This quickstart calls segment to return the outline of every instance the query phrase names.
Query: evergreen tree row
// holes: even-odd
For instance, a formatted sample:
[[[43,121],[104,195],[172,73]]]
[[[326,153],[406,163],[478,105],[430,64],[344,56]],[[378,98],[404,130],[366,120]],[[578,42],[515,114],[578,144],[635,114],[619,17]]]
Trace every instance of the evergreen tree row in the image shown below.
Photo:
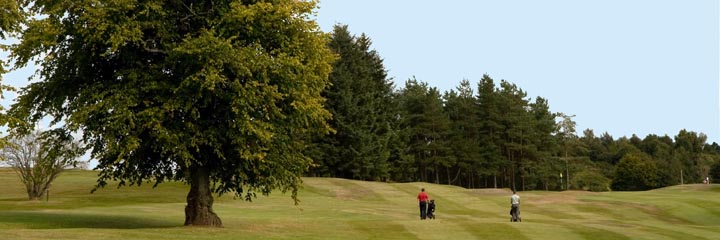
[[[648,135],[644,140],[635,136],[616,139],[606,133],[596,137],[592,129],[586,129],[581,137],[577,136],[573,116],[549,111],[549,102],[540,96],[532,100],[519,86],[504,80],[497,81],[485,74],[474,89],[470,81],[463,79],[455,89],[441,93],[438,89],[414,78],[407,80],[404,87],[395,89],[378,53],[371,49],[371,40],[365,35],[355,36],[350,33],[347,26],[337,25],[331,35],[330,47],[340,58],[334,63],[330,79],[332,86],[323,92],[326,107],[333,115],[330,125],[335,131],[329,135],[315,139],[308,153],[316,161],[308,175],[366,180],[404,182],[417,181],[456,185],[472,188],[512,188],[520,190],[550,190],[581,189],[594,191],[621,190],[643,190],[684,183],[697,183],[708,177],[720,177],[720,147],[717,143],[707,144],[705,134],[683,130],[675,137]]]

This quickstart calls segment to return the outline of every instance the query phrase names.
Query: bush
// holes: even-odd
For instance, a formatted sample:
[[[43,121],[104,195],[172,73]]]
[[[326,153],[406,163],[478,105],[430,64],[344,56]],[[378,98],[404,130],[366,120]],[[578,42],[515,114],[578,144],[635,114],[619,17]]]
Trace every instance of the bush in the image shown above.
[[[650,157],[642,153],[628,153],[623,157],[615,167],[615,173],[612,182],[612,189],[620,191],[630,191],[647,190],[652,189],[658,186],[659,179],[659,171],[654,161],[651,160]]]
[[[711,166],[709,174],[708,174],[710,178],[711,182],[720,181],[720,161],[719,161],[717,162],[716,162]]]
[[[610,184],[611,180],[603,175],[598,170],[592,169],[587,169],[577,173],[572,179],[572,184],[574,189],[580,189],[588,191],[597,192],[602,192],[610,190]]]

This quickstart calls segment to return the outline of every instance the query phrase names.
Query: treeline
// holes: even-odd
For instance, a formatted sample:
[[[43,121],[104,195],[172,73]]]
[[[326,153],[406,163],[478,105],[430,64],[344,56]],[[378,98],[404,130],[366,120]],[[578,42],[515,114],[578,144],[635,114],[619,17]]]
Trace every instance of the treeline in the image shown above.
[[[355,36],[349,32],[347,26],[337,25],[332,32],[329,47],[340,57],[334,64],[330,79],[332,86],[323,92],[326,108],[334,115],[330,123],[336,132],[313,141],[306,153],[316,161],[308,175],[365,180],[402,182],[417,181],[456,185],[471,188],[513,188],[521,190],[548,190],[581,189],[594,191],[621,190],[642,190],[684,183],[697,183],[708,177],[720,179],[720,146],[716,143],[708,144],[705,134],[682,130],[675,137],[650,135],[642,139],[636,136],[615,138],[607,133],[598,136],[590,129],[584,130],[582,136],[576,136],[575,123],[570,115],[550,112],[548,100],[541,97],[531,99],[519,86],[504,80],[497,81],[485,74],[476,85],[464,79],[455,89],[441,93],[438,89],[414,78],[407,80],[402,88],[396,89],[384,68],[382,59],[377,52],[371,49],[371,39],[365,35]]]

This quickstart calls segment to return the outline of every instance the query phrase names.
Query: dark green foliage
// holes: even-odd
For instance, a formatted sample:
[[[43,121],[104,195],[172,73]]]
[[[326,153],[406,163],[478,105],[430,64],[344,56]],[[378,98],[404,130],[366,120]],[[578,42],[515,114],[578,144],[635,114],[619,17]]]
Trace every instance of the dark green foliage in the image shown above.
[[[401,122],[400,128],[404,129],[403,135],[407,141],[408,154],[412,156],[418,170],[419,180],[440,183],[440,170],[453,165],[455,161],[454,157],[450,152],[449,142],[450,130],[450,121],[443,109],[443,102],[437,89],[428,87],[427,83],[418,81],[414,79],[411,79],[406,82],[405,88],[400,91],[400,95],[398,99],[398,103],[401,108],[400,116]]]
[[[543,189],[548,190],[558,171],[557,167],[558,159],[555,155],[559,146],[557,139],[552,135],[556,133],[557,125],[555,118],[556,114],[551,112],[548,100],[541,97],[537,97],[534,102],[529,104],[531,117],[530,119],[531,123],[532,134],[528,140],[530,146],[528,154],[530,161],[521,169],[526,173],[523,189]]]
[[[648,190],[654,188],[658,185],[658,169],[654,162],[650,158],[650,157],[643,153],[629,153],[623,157],[615,167],[615,171],[612,183],[612,189],[618,191],[631,191]]]
[[[322,93],[327,99],[325,106],[334,117],[328,123],[336,131],[325,137],[319,138],[314,145],[316,154],[315,158],[317,166],[311,170],[314,175],[370,180],[378,180],[387,178],[389,174],[388,159],[391,155],[389,145],[393,133],[391,119],[395,115],[391,100],[393,88],[392,84],[387,77],[382,61],[377,52],[370,49],[371,41],[366,35],[352,36],[345,25],[336,25],[331,35],[331,39],[328,45],[340,58],[333,64],[333,70],[328,78],[332,85]]]
[[[720,145],[716,142],[711,143],[713,144],[706,144],[706,147],[705,145],[704,149],[706,153],[716,155],[720,155]]]
[[[444,97],[445,105],[445,111],[451,121],[450,144],[451,153],[456,161],[454,165],[445,167],[447,180],[447,184],[454,184],[459,180],[461,176],[468,176],[475,173],[480,167],[477,160],[480,159],[480,144],[478,108],[477,103],[473,95],[473,90],[468,80],[463,80],[457,88],[457,92],[453,91],[447,92]]]
[[[575,173],[571,181],[572,189],[579,189],[588,191],[599,192],[609,191],[610,187],[611,179],[607,178],[603,174],[596,170],[589,167],[579,172]]]
[[[675,156],[674,155],[676,161],[680,162],[680,168],[683,172],[683,183],[700,183],[705,178],[705,174],[703,172],[703,167],[708,165],[708,163],[702,161],[702,151],[706,143],[707,136],[701,133],[700,134],[682,129],[675,138],[674,150]]]
[[[498,175],[501,175],[500,171],[504,159],[501,148],[504,144],[503,132],[505,131],[505,127],[502,123],[503,110],[500,105],[500,99],[495,86],[494,81],[489,75],[485,74],[479,82],[477,99],[479,108],[478,113],[479,118],[480,148],[480,154],[478,174],[486,179],[491,177],[492,181],[492,185],[485,184],[484,187],[498,187]]]
[[[710,177],[711,182],[715,182],[720,181],[720,161],[718,161],[714,163],[710,169],[708,176]]]
[[[673,145],[672,139],[666,136],[662,137],[655,135],[648,135],[639,145],[640,150],[646,153],[652,157],[659,169],[659,178],[658,187],[671,186],[680,183],[680,166],[679,162],[673,158],[673,153],[672,149]]]
[[[388,160],[390,180],[405,182],[418,180],[417,165],[414,157],[409,146],[412,134],[408,128],[403,128],[404,122],[400,114],[401,110],[401,106],[399,104],[402,98],[400,93],[397,92],[392,94],[391,108],[390,112],[396,114],[390,117],[390,125],[393,130],[391,133],[388,146],[390,153]]]

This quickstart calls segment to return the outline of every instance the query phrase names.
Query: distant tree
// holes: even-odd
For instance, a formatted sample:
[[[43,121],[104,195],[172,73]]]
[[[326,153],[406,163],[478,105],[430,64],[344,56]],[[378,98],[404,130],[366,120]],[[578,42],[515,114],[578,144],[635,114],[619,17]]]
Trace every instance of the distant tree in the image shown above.
[[[310,17],[318,1],[278,0],[274,1],[205,0],[191,1],[128,1],[22,0],[20,8],[29,11],[27,15],[43,17],[28,18],[19,35],[20,42],[12,47],[10,57],[16,69],[25,66],[31,61],[37,61],[40,67],[35,80],[22,90],[10,113],[12,117],[32,125],[47,116],[58,126],[57,131],[70,132],[82,131],[82,141],[92,148],[91,157],[98,160],[99,179],[96,189],[105,186],[111,180],[119,180],[119,185],[139,185],[152,180],[156,185],[166,181],[179,180],[189,184],[184,225],[223,226],[213,207],[213,194],[231,194],[251,200],[259,193],[266,195],[273,190],[290,191],[296,201],[302,175],[313,162],[303,152],[310,136],[329,132],[326,121],[331,116],[323,106],[322,90],[326,88],[334,56],[326,46],[327,37]],[[28,132],[22,125],[10,126],[14,132]]]
[[[526,166],[525,171],[529,173],[530,181],[535,183],[535,186],[525,186],[532,189],[543,189],[548,190],[551,181],[556,175],[557,171],[552,167],[558,165],[552,163],[557,160],[555,153],[559,148],[558,141],[553,135],[557,129],[557,125],[555,121],[556,114],[551,112],[548,100],[538,96],[533,103],[530,103],[530,112],[534,124],[533,129],[534,135],[530,137],[529,141],[531,143],[530,161]]]
[[[401,103],[404,103],[404,93],[397,91],[392,94],[390,106],[392,108],[391,112],[395,114],[390,120],[391,127],[392,131],[389,140],[388,149],[390,150],[390,154],[388,158],[390,180],[403,182],[418,181],[418,166],[412,150],[410,147],[412,135],[412,129],[408,128],[403,116],[402,112],[404,112]]]
[[[505,128],[503,135],[504,142],[501,146],[505,160],[503,166],[508,186],[514,189],[522,189],[524,182],[522,182],[526,174],[525,169],[530,152],[534,147],[530,139],[535,135],[534,122],[533,116],[529,113],[529,100],[527,97],[527,93],[520,88],[515,84],[502,80],[498,92],[500,107],[503,111],[501,116],[500,121]]]
[[[663,187],[673,185],[680,183],[680,166],[679,162],[675,161],[673,157],[672,140],[668,136],[662,137],[652,134],[648,134],[639,145],[640,150],[652,157],[658,167],[660,176],[659,178],[658,187]],[[669,143],[665,140],[670,140]]]
[[[720,161],[716,162],[715,162],[710,169],[708,176],[709,176],[711,181],[716,183],[720,182]]]
[[[446,168],[447,183],[451,184],[455,184],[462,175],[469,179],[475,174],[475,170],[479,167],[477,163],[480,158],[479,127],[479,118],[477,112],[478,108],[474,96],[473,90],[468,80],[462,80],[456,89],[457,91],[452,90],[444,94],[445,107],[445,111],[451,121],[450,144],[451,153],[457,161],[451,174],[450,168]]]
[[[560,160],[564,162],[565,167],[563,173],[564,176],[562,180],[566,185],[560,187],[569,190],[571,178],[570,177],[569,166],[571,158],[573,150],[583,143],[581,142],[576,134],[576,122],[571,119],[576,115],[569,115],[562,113],[557,113],[557,115],[560,119],[557,124],[557,129],[556,136],[560,145],[561,152],[560,153]]]
[[[707,136],[702,133],[698,133],[683,129],[675,136],[674,155],[675,160],[680,162],[683,179],[683,183],[700,183],[704,177],[703,170],[708,168],[706,161],[702,161],[702,156],[703,148],[706,144]]]
[[[654,162],[646,154],[634,152],[627,154],[623,157],[621,159],[615,167],[615,174],[612,180],[612,190],[621,191],[629,191],[648,190],[656,187],[658,183],[658,169]]]
[[[314,145],[319,154],[315,159],[318,166],[311,170],[320,175],[367,180],[379,180],[388,177],[389,173],[388,159],[390,155],[389,142],[394,130],[391,126],[392,117],[396,114],[391,101],[393,90],[392,82],[388,78],[382,60],[376,51],[371,49],[371,39],[365,35],[355,36],[350,34],[347,25],[335,25],[328,45],[340,58],[333,63],[333,69],[329,77],[331,86],[322,93],[327,99],[325,106],[334,117],[328,123],[336,132],[317,139]]]
[[[405,129],[408,142],[409,153],[414,157],[421,181],[430,181],[439,183],[440,179],[439,167],[446,167],[454,165],[454,158],[450,153],[450,149],[448,143],[450,124],[448,116],[443,112],[443,103],[439,91],[435,88],[431,88],[424,82],[419,82],[414,78],[407,81],[404,89],[401,90],[400,100],[402,125],[401,128]]]
[[[557,125],[558,129],[557,130],[557,135],[560,140],[562,147],[562,156],[569,156],[569,153],[574,140],[577,138],[576,131],[575,126],[576,128],[576,122],[571,119],[576,115],[569,115],[562,113],[557,113],[557,115],[560,119]]]
[[[605,132],[598,138],[600,142],[601,146],[598,150],[594,160],[608,163],[612,165],[616,165],[623,155],[622,155],[619,144],[609,133]]]
[[[629,142],[634,146],[637,148],[641,148],[642,146],[642,139],[639,138],[636,134],[632,134],[630,138],[629,137]]]
[[[600,192],[609,191],[610,187],[611,179],[607,178],[600,172],[590,167],[588,167],[577,173],[575,173],[575,177],[570,180],[574,188],[595,192]]]
[[[77,161],[76,165],[72,168],[77,169],[86,170],[90,169],[90,161],[88,160],[84,161]]]
[[[438,89],[433,87],[428,89],[424,98],[424,106],[422,119],[415,130],[423,136],[426,142],[426,145],[418,145],[418,150],[424,152],[426,155],[427,170],[431,170],[434,175],[434,183],[441,183],[441,172],[456,164],[456,160],[455,156],[451,154],[450,141],[450,130],[451,124],[450,120],[444,111],[442,97]]]
[[[476,97],[478,103],[479,131],[480,158],[477,170],[480,175],[485,177],[485,183],[491,182],[493,188],[497,188],[498,186],[502,187],[504,175],[502,171],[503,166],[506,162],[504,157],[502,148],[505,143],[504,133],[507,126],[503,125],[503,119],[504,111],[499,93],[493,79],[489,75],[485,74],[478,83],[478,93]],[[484,187],[489,187],[487,183]],[[500,176],[500,181],[497,180]]]
[[[706,147],[705,145],[704,150],[708,153],[715,155],[720,155],[720,145],[716,142],[711,143],[713,144],[706,144]]]
[[[585,129],[582,136],[578,140],[585,146],[587,151],[585,156],[589,157],[591,161],[595,162],[600,161],[599,155],[606,150],[599,138],[597,137],[592,129]]]
[[[83,150],[78,143],[73,142],[72,138],[68,136],[54,135],[55,132],[43,132],[36,131],[23,136],[11,136],[7,137],[7,143],[0,153],[2,160],[12,167],[20,178],[21,182],[25,185],[29,200],[38,200],[42,198],[50,187],[52,183],[65,168],[76,164],[76,159],[82,154]]]

